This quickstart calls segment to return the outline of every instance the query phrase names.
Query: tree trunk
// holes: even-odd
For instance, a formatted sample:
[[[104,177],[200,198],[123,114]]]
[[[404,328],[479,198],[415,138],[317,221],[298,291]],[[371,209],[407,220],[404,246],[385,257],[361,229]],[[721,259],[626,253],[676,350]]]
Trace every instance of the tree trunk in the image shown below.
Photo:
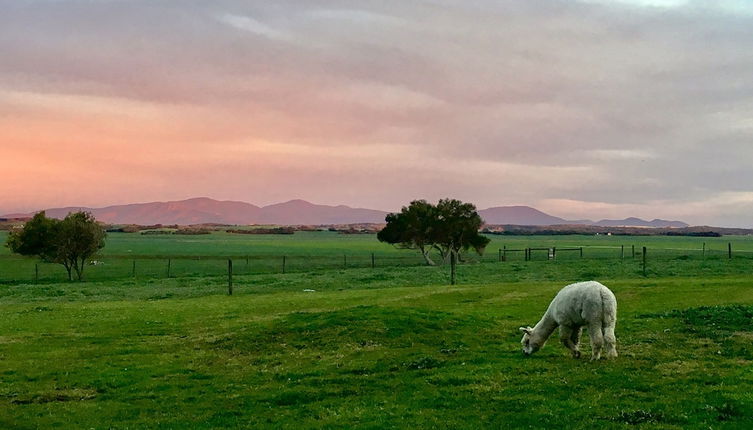
[[[67,272],[69,282],[70,281],[72,281],[72,272],[71,274],[72,269],[70,265],[66,263],[63,264]]]
[[[80,266],[77,270],[77,274],[79,282],[80,281],[82,281],[84,268],[85,263],[85,259],[83,257],[80,262]]]
[[[430,249],[428,250],[422,247],[421,250],[422,255],[425,261],[428,266],[435,266],[436,264],[429,256]]]
[[[81,270],[79,267],[78,262],[74,262],[73,265],[73,267],[77,277],[77,280],[81,281]]]
[[[451,285],[455,285],[456,283],[456,266],[457,254],[453,249],[450,253],[451,276]]]
[[[449,258],[451,254],[451,250],[442,248],[443,247],[436,246],[436,248],[440,254],[441,260],[442,258],[442,263],[445,264],[449,262]]]

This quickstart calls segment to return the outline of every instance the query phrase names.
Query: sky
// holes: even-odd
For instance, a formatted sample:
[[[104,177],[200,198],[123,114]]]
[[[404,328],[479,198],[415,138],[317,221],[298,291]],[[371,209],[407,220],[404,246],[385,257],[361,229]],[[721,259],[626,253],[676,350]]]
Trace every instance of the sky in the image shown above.
[[[0,0],[0,214],[63,206],[101,206],[204,196],[264,205],[300,198],[317,203],[394,210],[414,199],[457,198],[484,207],[525,204],[568,219],[638,217],[676,219],[699,225],[753,227],[753,1],[747,0],[456,0],[251,0]]]

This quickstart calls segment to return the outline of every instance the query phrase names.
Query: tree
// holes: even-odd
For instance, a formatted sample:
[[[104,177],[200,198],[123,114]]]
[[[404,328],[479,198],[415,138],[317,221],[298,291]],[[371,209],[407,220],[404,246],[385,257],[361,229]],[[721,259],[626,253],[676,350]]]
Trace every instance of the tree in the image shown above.
[[[388,224],[376,235],[379,241],[393,244],[405,249],[416,249],[420,251],[427,265],[435,265],[434,261],[429,257],[429,252],[432,248],[433,244],[431,236],[433,225],[435,221],[435,207],[424,200],[417,200],[411,202],[409,206],[402,208],[400,213],[391,213],[387,215],[385,219]]]
[[[478,214],[474,205],[453,199],[444,199],[439,201],[437,205],[433,205],[423,200],[412,201],[408,207],[403,207],[400,213],[389,214],[386,218],[387,224],[384,229],[378,233],[377,237],[380,241],[397,245],[403,248],[420,250],[427,264],[434,265],[429,255],[430,249],[437,249],[445,263],[449,260],[453,263],[453,258],[457,259],[462,251],[473,249],[481,255],[490,240],[477,232],[484,222]]]
[[[95,218],[89,212],[78,212],[67,215],[60,223],[56,243],[56,262],[64,265],[71,280],[71,267],[76,273],[78,280],[82,279],[85,262],[100,249],[104,247],[106,234],[104,228],[96,222]]]
[[[72,281],[72,272],[75,272],[79,281],[83,279],[83,272],[86,260],[104,246],[105,237],[106,233],[91,214],[86,212],[69,213],[63,220],[47,218],[44,212],[39,212],[28,222],[24,225],[23,229],[11,232],[6,244],[12,252],[29,256],[36,256],[44,261],[62,264],[68,273],[68,279]]]
[[[437,249],[444,260],[460,257],[460,252],[472,249],[480,255],[482,255],[490,239],[477,233],[483,224],[483,220],[477,212],[475,205],[454,199],[441,199],[436,206],[437,217],[432,234],[433,246]]]
[[[7,239],[6,245],[12,252],[26,256],[38,256],[44,261],[53,261],[56,249],[55,243],[51,238],[56,236],[59,222],[58,220],[47,218],[43,210],[33,216],[32,219],[25,223],[23,229],[11,231]]]

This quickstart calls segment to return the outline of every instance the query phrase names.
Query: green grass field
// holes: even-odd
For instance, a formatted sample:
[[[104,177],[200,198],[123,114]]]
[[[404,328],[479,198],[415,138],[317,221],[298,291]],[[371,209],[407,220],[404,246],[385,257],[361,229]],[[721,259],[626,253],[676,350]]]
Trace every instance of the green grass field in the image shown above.
[[[316,270],[372,267],[372,253],[377,267],[417,266],[423,263],[418,253],[377,242],[375,235],[344,235],[333,232],[298,232],[294,235],[244,235],[216,232],[212,234],[191,236],[167,235],[144,236],[137,233],[111,233],[100,255],[93,257],[105,264],[85,267],[85,278],[96,281],[113,280],[121,281],[126,278],[148,279],[169,277],[222,276],[227,272],[227,258],[234,258],[234,271],[238,274],[273,274],[282,272],[284,255],[286,272],[305,272]],[[576,235],[554,236],[504,236],[490,235],[491,242],[482,258],[472,253],[466,257],[471,262],[496,262],[499,257],[498,250],[504,248],[518,250],[528,247],[543,248],[563,248],[583,247],[585,259],[600,259],[619,260],[624,253],[625,258],[631,259],[633,246],[639,255],[643,246],[648,248],[649,261],[673,259],[679,257],[702,260],[705,245],[705,256],[712,259],[727,257],[727,244],[731,243],[736,257],[753,259],[753,236],[734,236],[721,238],[596,236]],[[66,272],[61,265],[39,263],[36,259],[11,255],[3,245],[0,249],[0,283],[38,281],[45,282],[65,281]],[[557,260],[569,261],[579,259],[579,252],[562,251],[557,254]],[[523,253],[518,251],[507,254],[508,261],[523,261]],[[547,251],[534,251],[533,259],[547,260]],[[0,242],[4,244],[7,236],[6,232],[0,232]]]
[[[688,251],[704,241],[700,239],[585,237],[495,237],[494,246],[587,246],[604,257],[547,260],[470,263],[458,266],[458,286],[448,286],[447,267],[324,268],[287,273],[236,275],[234,296],[226,296],[226,278],[208,273],[170,278],[153,277],[85,282],[1,283],[0,289],[0,428],[469,428],[753,428],[753,260],[743,253],[729,261],[722,252],[731,238],[705,242],[720,251],[703,259]],[[555,337],[536,355],[525,359],[520,352],[518,326],[536,323],[556,291],[567,283],[586,279],[598,279],[615,291],[619,304],[617,332],[620,357],[612,361],[573,360]],[[165,238],[164,247],[144,237],[111,235],[102,259],[130,250],[143,255],[177,252],[229,256],[254,243],[256,251],[277,255],[298,248],[300,255],[341,256],[343,252],[377,252],[381,246],[361,236],[341,236],[325,233],[310,238],[306,246],[287,236],[278,244],[275,237],[198,237],[199,242],[176,244]],[[676,251],[650,261],[646,278],[637,260],[608,257],[621,242]],[[732,238],[735,249],[746,250],[753,244],[748,238]],[[383,255],[407,253],[382,246]]]

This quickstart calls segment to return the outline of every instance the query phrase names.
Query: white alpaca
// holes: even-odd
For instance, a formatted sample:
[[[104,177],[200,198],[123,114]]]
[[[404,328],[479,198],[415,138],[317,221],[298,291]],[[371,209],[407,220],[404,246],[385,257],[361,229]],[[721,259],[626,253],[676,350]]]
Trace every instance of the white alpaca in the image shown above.
[[[615,331],[617,304],[615,296],[607,287],[596,281],[588,281],[569,285],[560,290],[550,304],[544,315],[534,328],[528,327],[519,328],[524,334],[521,342],[524,354],[529,355],[539,350],[559,325],[560,331],[560,338],[563,344],[572,351],[573,357],[580,358],[579,344],[582,328],[587,325],[592,348],[592,360],[600,360],[602,347],[606,346],[606,357],[617,357]]]

